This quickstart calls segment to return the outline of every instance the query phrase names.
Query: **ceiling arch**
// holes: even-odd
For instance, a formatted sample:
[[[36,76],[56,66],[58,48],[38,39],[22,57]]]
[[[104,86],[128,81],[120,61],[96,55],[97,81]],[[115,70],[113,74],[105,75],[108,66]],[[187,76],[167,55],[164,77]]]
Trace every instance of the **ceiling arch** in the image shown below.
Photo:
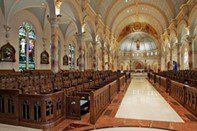
[[[75,2],[71,1],[63,1],[63,3],[61,5],[61,14],[67,14],[65,15],[69,16],[70,19],[75,22],[78,28],[78,30],[80,30],[82,25],[81,26],[82,15],[80,10],[79,12],[79,8],[78,6]]]
[[[169,21],[173,16],[172,12],[170,10],[166,10],[166,8],[169,8],[167,2],[165,1],[162,2],[154,0],[140,0],[139,2],[138,0],[138,5],[148,5],[153,7],[157,9],[157,10],[161,10],[159,11],[164,13],[162,13],[164,16],[165,18],[166,16]],[[112,14],[117,14],[118,11],[127,7],[128,6],[136,5],[135,4],[135,0],[134,0],[127,2],[120,0],[114,0],[107,9],[107,11],[105,13],[104,21],[106,21],[109,17],[110,15],[110,18]]]
[[[113,24],[117,22],[115,21],[122,21],[123,18],[131,16],[127,14],[137,14],[138,11],[139,16],[140,15],[143,14],[143,15],[145,19],[151,15],[153,19],[154,18],[155,18],[154,21],[160,21],[159,24],[163,26],[162,27],[163,29],[161,30],[159,26],[156,27],[156,30],[163,31],[158,33],[163,34],[164,28],[168,27],[172,19],[174,19],[180,10],[181,5],[186,3],[188,1],[186,0],[91,0],[92,8],[94,5],[94,10],[101,15],[101,17],[104,23],[112,30],[115,30],[113,29],[119,26],[119,24],[115,25]],[[132,9],[135,11],[131,13],[132,12],[127,13],[127,8],[128,10]],[[150,18],[148,22],[148,20],[146,20],[147,23],[152,24],[152,20]],[[147,9],[143,11],[142,8],[146,8]],[[139,8],[136,12],[136,5],[138,9]],[[145,15],[143,13],[145,13],[149,15]],[[98,5],[96,8],[95,5]]]
[[[48,13],[51,13],[52,16],[54,13],[52,10],[54,6],[54,2],[49,1],[47,2],[44,0],[37,0],[33,1],[29,0],[21,1],[17,0],[15,1],[5,1],[4,3],[6,7],[4,11],[4,15],[7,23],[9,22],[10,18],[12,18],[13,15],[22,10],[32,8],[34,7],[42,9],[40,8],[44,9],[43,8],[47,10]],[[32,12],[36,14],[36,12],[34,11],[30,11]],[[49,7],[51,8],[48,8]]]
[[[168,24],[168,19],[163,11],[154,5],[153,5],[146,3],[143,3],[139,4],[139,12],[140,14],[146,12],[148,14],[154,15],[155,18],[157,15],[157,18],[164,22],[165,28]],[[133,4],[132,5],[128,5],[123,8],[117,12],[117,13],[113,15],[112,13],[109,18],[108,16],[106,19],[106,24],[110,27],[112,26],[114,21],[118,19],[119,16],[122,16],[126,14],[126,15],[131,13],[133,14],[137,13],[135,11],[135,6],[137,5]],[[128,11],[130,12],[127,12]]]

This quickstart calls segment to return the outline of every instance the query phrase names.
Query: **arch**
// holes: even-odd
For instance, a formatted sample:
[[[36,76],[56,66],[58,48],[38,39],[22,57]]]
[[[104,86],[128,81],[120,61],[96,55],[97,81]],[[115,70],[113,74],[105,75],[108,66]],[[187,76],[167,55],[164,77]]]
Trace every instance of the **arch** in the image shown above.
[[[19,12],[19,11],[24,10],[28,8],[36,7],[41,8],[46,8],[46,10],[52,17],[55,16],[55,6],[54,1],[50,0],[48,0],[46,3],[45,0],[35,1],[30,0],[26,0],[24,1],[14,1],[13,5],[12,6],[8,12],[8,13],[4,15],[7,16],[6,22],[9,23],[11,19],[13,16],[14,15]]]
[[[173,49],[174,45],[175,47],[178,42],[178,40],[177,35],[175,30],[170,30],[169,42],[171,47],[172,47]]]
[[[93,40],[94,40],[96,36],[95,31],[96,33],[94,21],[88,16],[86,16],[85,19],[85,27],[87,28],[85,28],[90,34]]]
[[[124,18],[116,25],[118,25],[115,29],[115,26],[112,27],[112,32],[116,32],[114,33],[116,37],[119,33],[118,31],[121,31],[123,27],[124,29],[125,27],[125,25],[130,25],[129,24],[137,22],[137,21],[133,20],[134,21],[128,21],[128,17],[132,18],[134,15],[134,14],[130,15],[129,15]],[[145,21],[138,21],[139,22],[146,23],[150,24],[153,28],[154,26],[154,30],[155,28],[158,34],[161,33],[162,33],[163,29],[162,26],[158,26],[158,27],[157,29],[157,25],[160,25],[160,22],[154,18],[152,16],[145,13],[141,13],[139,16],[147,15],[147,17],[152,19],[155,20],[156,23],[155,24],[151,23],[148,23],[148,22],[144,20]],[[127,23],[125,24],[125,21]],[[113,30],[116,29],[116,31]]]
[[[108,11],[105,12],[106,14],[104,18],[107,19],[111,11],[115,5],[119,2],[121,1],[117,0],[115,1],[106,9]],[[164,17],[166,17],[165,14],[166,13],[163,13]],[[152,4],[150,4],[150,6],[155,6]],[[139,4],[140,5],[142,2],[139,3]],[[145,3],[143,4],[147,4],[149,3]],[[155,8],[157,8],[156,5]],[[157,10],[159,10],[158,8]],[[161,10],[161,12],[162,12],[162,11]],[[106,20],[105,21],[106,23]]]
[[[197,3],[192,9],[189,15],[188,22],[188,24],[191,26],[189,28],[191,36],[192,35],[196,35],[197,33],[197,26],[196,28],[197,24],[197,18],[196,20],[197,16]]]
[[[103,39],[104,35],[103,37],[104,32],[103,34],[103,28],[100,26],[98,26],[96,32],[96,36],[99,36],[103,41]]]
[[[178,24],[177,29],[177,31],[176,31],[178,35],[178,41],[181,42],[182,42],[184,36],[185,38],[186,35],[190,35],[189,34],[188,24],[187,21],[183,20]]]
[[[146,3],[140,3],[139,6],[146,6],[148,8],[152,8],[159,12],[163,17],[165,24],[164,26],[161,27],[166,27],[168,23],[167,17],[165,16],[164,12],[163,12],[157,7],[153,5]],[[112,24],[108,24],[109,22],[108,23],[108,17],[106,22],[110,27],[114,26],[113,25],[113,23],[114,23],[118,16],[120,16],[122,12],[126,12],[126,10],[128,10],[130,8],[134,8],[135,6],[135,4],[130,5],[129,3],[127,7],[126,5],[126,7],[121,9],[122,10],[119,10],[116,16],[112,18],[112,21],[109,23],[112,23]],[[156,21],[159,21],[156,17],[152,16],[154,18],[158,20]],[[145,14],[143,12],[140,12],[141,15],[142,13]],[[145,13],[148,15],[151,15],[147,13]]]
[[[82,24],[82,15],[83,17],[81,10],[80,10],[81,8],[77,3],[71,0],[72,1],[68,0],[70,1],[63,1],[62,5],[61,6],[61,12],[67,16],[69,16],[69,17],[77,26],[78,31],[81,31],[82,26],[81,22]]]

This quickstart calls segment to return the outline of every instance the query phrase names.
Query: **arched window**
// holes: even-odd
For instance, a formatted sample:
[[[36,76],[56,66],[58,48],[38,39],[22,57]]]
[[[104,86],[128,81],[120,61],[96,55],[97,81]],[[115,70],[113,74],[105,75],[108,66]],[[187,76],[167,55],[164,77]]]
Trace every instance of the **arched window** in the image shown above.
[[[75,69],[75,47],[71,44],[69,44],[69,61],[70,69]]]
[[[23,22],[22,26],[19,29],[19,70],[31,69],[35,69],[35,41],[36,39],[35,30],[32,25],[26,22]]]
[[[188,52],[187,48],[185,48],[184,52],[183,56],[184,54],[183,59],[183,63],[184,69],[189,69],[189,65],[188,56]]]

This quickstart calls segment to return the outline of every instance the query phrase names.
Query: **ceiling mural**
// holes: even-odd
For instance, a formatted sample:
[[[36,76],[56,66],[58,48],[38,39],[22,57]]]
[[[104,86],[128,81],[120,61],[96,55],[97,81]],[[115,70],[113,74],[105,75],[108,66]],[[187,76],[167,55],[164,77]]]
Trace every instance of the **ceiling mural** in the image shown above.
[[[118,37],[117,41],[120,42],[124,37],[133,32],[143,32],[147,33],[151,35],[157,39],[158,37],[158,35],[156,31],[153,27],[148,24],[144,23],[136,22],[137,23],[133,23],[131,24],[126,26],[121,32]]]

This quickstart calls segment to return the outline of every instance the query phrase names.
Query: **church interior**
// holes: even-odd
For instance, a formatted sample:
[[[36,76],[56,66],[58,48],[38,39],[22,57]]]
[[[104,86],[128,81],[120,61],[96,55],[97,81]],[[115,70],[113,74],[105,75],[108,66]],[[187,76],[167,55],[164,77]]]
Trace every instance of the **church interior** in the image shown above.
[[[101,131],[197,131],[197,0],[0,0],[0,131],[67,131],[71,130],[80,131],[96,130]]]

